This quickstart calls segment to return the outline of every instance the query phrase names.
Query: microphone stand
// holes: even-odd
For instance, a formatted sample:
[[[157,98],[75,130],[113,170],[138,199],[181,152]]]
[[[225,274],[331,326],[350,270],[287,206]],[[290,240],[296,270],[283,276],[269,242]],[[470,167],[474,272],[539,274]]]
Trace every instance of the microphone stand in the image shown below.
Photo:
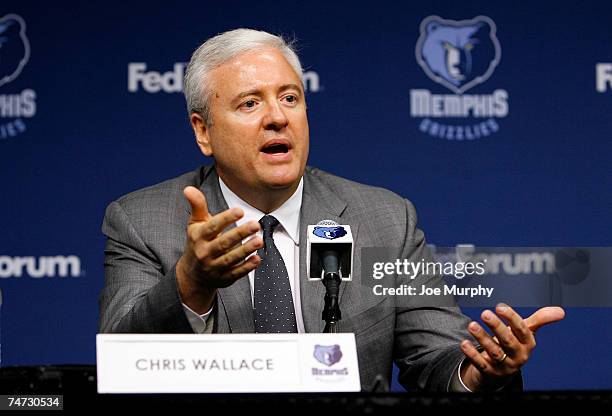
[[[326,323],[323,333],[337,333],[337,324],[341,317],[341,313],[338,300],[339,296],[339,289],[341,280],[339,275],[336,273],[326,273],[324,277],[323,282],[326,288],[325,301],[324,309],[322,314],[322,318]]]
[[[331,250],[323,253],[323,264],[324,272],[323,283],[326,289],[326,293],[324,299],[324,308],[322,314],[322,318],[326,323],[323,333],[337,333],[337,324],[341,317],[341,313],[339,305],[339,290],[341,281],[338,264],[338,253]]]

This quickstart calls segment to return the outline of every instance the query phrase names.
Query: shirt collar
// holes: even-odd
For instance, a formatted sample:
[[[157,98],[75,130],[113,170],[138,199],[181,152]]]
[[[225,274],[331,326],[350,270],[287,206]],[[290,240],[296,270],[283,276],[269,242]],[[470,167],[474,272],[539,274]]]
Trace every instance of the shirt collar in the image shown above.
[[[291,238],[295,244],[299,244],[299,222],[303,191],[303,177],[302,177],[296,190],[288,200],[275,210],[269,214],[275,217],[283,228]],[[256,208],[250,205],[233,192],[223,181],[219,176],[219,183],[222,194],[229,208],[239,207],[243,210],[245,215],[237,221],[237,225],[241,225],[249,221],[259,221],[265,214]]]

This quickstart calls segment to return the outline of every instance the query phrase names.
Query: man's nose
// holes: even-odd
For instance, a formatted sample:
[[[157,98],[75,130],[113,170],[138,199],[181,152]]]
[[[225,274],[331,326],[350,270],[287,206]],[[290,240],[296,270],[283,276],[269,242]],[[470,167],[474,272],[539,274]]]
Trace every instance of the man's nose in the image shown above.
[[[281,104],[277,101],[274,101],[267,106],[267,111],[264,117],[263,121],[265,129],[279,130],[287,126],[288,122],[288,119]]]

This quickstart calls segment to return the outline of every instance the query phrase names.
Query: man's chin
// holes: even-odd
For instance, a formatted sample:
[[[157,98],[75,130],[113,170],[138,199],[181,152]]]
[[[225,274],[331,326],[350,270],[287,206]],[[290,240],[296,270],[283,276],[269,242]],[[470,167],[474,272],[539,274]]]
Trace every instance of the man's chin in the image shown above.
[[[273,172],[269,174],[264,176],[262,181],[265,185],[265,187],[271,190],[279,190],[297,187],[302,175],[298,172],[293,171],[289,172]]]
[[[297,187],[297,185],[299,182],[299,178],[298,178],[294,180],[286,180],[266,181],[264,186],[268,189],[273,190],[279,190],[288,189],[293,187]]]

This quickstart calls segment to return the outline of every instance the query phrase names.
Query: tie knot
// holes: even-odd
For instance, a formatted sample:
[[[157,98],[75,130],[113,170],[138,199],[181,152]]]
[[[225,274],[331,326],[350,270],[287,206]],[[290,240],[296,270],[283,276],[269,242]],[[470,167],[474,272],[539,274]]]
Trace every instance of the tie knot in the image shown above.
[[[262,227],[262,230],[264,239],[267,238],[271,238],[275,229],[279,224],[279,222],[274,216],[268,215],[264,215],[259,221]]]

